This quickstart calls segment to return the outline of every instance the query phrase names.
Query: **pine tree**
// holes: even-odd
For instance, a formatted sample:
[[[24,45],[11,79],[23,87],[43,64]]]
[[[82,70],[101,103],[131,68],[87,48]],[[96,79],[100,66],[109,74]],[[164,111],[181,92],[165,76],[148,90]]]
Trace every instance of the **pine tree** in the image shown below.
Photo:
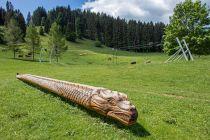
[[[53,23],[49,33],[49,42],[48,42],[50,53],[49,51],[50,55],[50,62],[52,62],[52,58],[55,57],[57,62],[58,62],[58,59],[62,54],[63,53],[67,50],[67,47],[65,45],[65,41],[60,30],[60,29],[59,25],[55,22],[56,23]]]
[[[118,32],[118,41],[117,39],[118,43],[118,49],[124,46],[124,45],[123,42],[124,44],[123,39],[124,39],[123,34],[124,36],[123,29],[123,20],[121,20],[118,16],[117,20]]]
[[[23,37],[23,33],[21,31],[20,27],[19,27],[17,22],[16,20],[12,18],[9,23],[7,27],[6,33],[5,38],[6,36],[7,43],[10,49],[13,50],[14,58],[16,57],[16,51],[18,51],[18,47],[17,44],[21,42]]]
[[[48,18],[47,18],[45,22],[44,29],[45,33],[48,33],[50,29],[50,22]]]
[[[7,1],[6,4],[6,8],[5,21],[5,25],[8,25],[10,21],[11,17],[12,18],[14,14],[14,7],[11,2]]]
[[[104,33],[105,31],[104,35],[105,45],[109,47],[113,47],[112,43],[113,33],[114,29],[113,28],[113,18],[106,17],[108,18],[105,20]]]
[[[4,10],[1,6],[0,9],[0,25],[4,25],[5,21],[5,17],[6,13],[5,8]]]
[[[23,33],[22,39],[23,41],[26,33],[26,25],[25,20],[23,15],[20,11],[19,9],[15,10],[14,7],[11,2],[7,1],[6,4],[6,8],[7,10],[5,16],[5,21],[4,23],[7,27],[9,23],[12,18],[13,18],[17,21],[18,25],[20,28],[22,33]]]
[[[65,15],[61,12],[59,12],[57,17],[56,22],[60,27],[61,32],[64,32],[65,29],[64,28],[65,24],[64,26],[65,22],[64,19],[65,21]]]
[[[42,17],[41,22],[41,26],[44,26],[45,25],[45,21],[46,21],[45,17]]]
[[[122,47],[127,47],[128,45],[128,29],[126,21],[123,21],[123,43]]]
[[[14,17],[18,23],[19,28],[20,26],[21,31],[23,34],[23,39],[22,37],[23,41],[26,34],[26,25],[25,20],[23,14],[19,11],[21,10],[15,10],[14,13],[13,19]]]
[[[96,28],[95,13],[91,13],[90,11],[87,11],[86,16],[87,16],[86,20],[87,18],[87,37],[92,40],[95,40],[96,39],[97,29]]]
[[[13,11],[14,9],[14,7],[10,1],[7,1],[6,4],[6,10],[9,11]]]
[[[0,28],[0,44],[4,44],[5,42],[4,36],[4,32],[2,28]]]
[[[33,19],[33,24],[36,26],[41,26],[42,17],[43,18],[47,19],[45,18],[47,18],[47,13],[45,9],[46,8],[40,7],[39,7],[33,12],[32,21]]]
[[[101,17],[100,19],[99,15],[97,15],[96,24],[96,32],[97,40],[101,42],[102,42],[102,24],[101,26],[100,21]]]
[[[85,37],[85,20],[81,14],[79,18],[77,18],[76,26],[78,38],[81,39],[84,37]]]
[[[27,29],[27,33],[26,37],[27,43],[31,46],[31,50],[33,55],[33,62],[35,59],[35,53],[38,49],[39,51],[40,45],[40,39],[39,35],[35,26],[31,23]]]
[[[117,21],[115,19],[113,22],[113,32],[112,43],[112,47],[117,48],[118,42],[118,31],[117,27],[118,29],[117,25]]]
[[[26,22],[27,20],[27,25],[29,25],[31,21],[31,16],[30,12],[28,12]]]
[[[66,29],[65,38],[66,36],[66,40],[70,41],[75,42],[77,38],[77,36],[72,27],[72,24],[70,23],[69,22]]]

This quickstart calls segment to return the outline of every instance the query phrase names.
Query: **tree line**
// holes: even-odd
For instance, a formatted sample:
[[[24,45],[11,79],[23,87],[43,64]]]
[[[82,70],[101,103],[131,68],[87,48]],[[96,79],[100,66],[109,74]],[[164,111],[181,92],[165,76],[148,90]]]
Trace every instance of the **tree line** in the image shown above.
[[[2,8],[0,8],[0,25],[4,25],[5,26],[5,30],[4,31],[1,27],[0,30],[0,43],[2,44],[6,43],[7,45],[7,49],[9,49],[13,51],[14,57],[15,59],[18,52],[18,57],[21,58],[25,53],[24,57],[28,57],[32,58],[33,62],[35,59],[35,55],[40,53],[40,50],[44,47],[41,47],[40,35],[44,35],[44,31],[43,26],[39,27],[39,33],[37,30],[38,27],[35,26],[35,24],[31,18],[30,14],[28,15],[26,23],[22,13],[18,10],[14,9],[14,8],[11,2],[7,1],[6,4],[6,10]],[[48,32],[49,32],[49,40],[48,47],[44,49],[47,50],[48,54],[50,57],[50,63],[54,57],[58,63],[58,59],[62,53],[63,52],[67,50],[67,47],[66,47],[64,38],[62,34],[60,26],[55,22],[54,22]],[[25,43],[25,45],[23,44],[21,43]]]
[[[160,22],[156,23],[150,22],[149,23],[138,21],[132,20],[126,21],[125,19],[115,18],[104,13],[94,13],[87,10],[83,11],[79,9],[72,10],[69,6],[58,6],[55,8],[48,11],[43,7],[37,7],[33,13],[28,13],[26,20],[24,19],[23,15],[19,10],[15,9],[11,2],[7,1],[6,4],[6,9],[0,7],[0,25],[5,25],[8,29],[4,32],[0,27],[0,43],[7,43],[10,48],[12,48],[15,57],[16,52],[21,51],[21,49],[17,44],[23,42],[27,42],[28,38],[27,34],[34,33],[33,37],[37,36],[34,28],[38,26],[40,35],[49,34],[51,27],[55,22],[58,26],[61,37],[62,35],[66,40],[75,42],[78,39],[82,39],[84,38],[98,41],[105,45],[109,47],[128,50],[133,50],[133,48],[139,51],[144,51],[145,49],[141,50],[137,48],[143,48],[148,44],[150,44],[149,48],[146,47],[146,50],[155,52],[158,51],[162,51],[160,44],[163,36],[165,25]],[[35,46],[39,43],[39,39],[35,39],[31,42],[28,43],[32,46],[32,54],[34,59]],[[32,30],[27,32],[27,29]],[[33,35],[28,35],[31,37]]]
[[[29,12],[25,21],[23,15],[19,10],[15,9],[11,2],[7,1],[6,4],[6,9],[0,7],[0,25],[5,25],[7,28],[6,32],[0,27],[0,43],[6,43],[10,46],[13,46],[19,42],[23,42],[27,41],[27,29],[31,24],[34,28],[39,26],[39,35],[50,34],[51,29],[53,26],[59,26],[53,29],[60,29],[56,32],[68,41],[74,41],[85,38],[88,39],[95,40],[104,44],[109,47],[128,50],[135,50],[139,52],[145,51],[152,52],[162,51],[162,43],[165,52],[171,54],[177,50],[177,44],[175,41],[175,37],[185,38],[189,42],[189,46],[193,53],[200,54],[210,54],[210,32],[208,29],[204,29],[203,27],[210,24],[209,13],[209,8],[199,0],[195,2],[191,0],[185,0],[185,1],[177,5],[174,11],[174,15],[170,17],[170,21],[167,26],[161,22],[154,23],[152,22],[144,22],[133,20],[128,21],[119,17],[115,18],[104,13],[94,13],[88,10],[81,11],[80,9],[71,10],[70,6],[58,6],[55,8],[48,11],[43,7],[38,7],[32,14]],[[12,49],[16,51],[20,48],[16,49]],[[55,49],[58,46],[54,46]],[[56,52],[62,52],[61,50]],[[57,54],[56,56],[61,56]]]
[[[97,40],[109,47],[116,48],[131,48],[142,47],[146,44],[152,43],[161,44],[162,37],[164,32],[165,24],[161,22],[156,23],[150,22],[149,23],[133,20],[126,21],[125,19],[115,18],[104,13],[94,13],[87,10],[83,11],[79,10],[80,9],[72,10],[70,6],[64,7],[66,6],[59,6],[47,12],[43,7],[39,7],[34,11],[32,17],[28,12],[27,21],[28,23],[31,19],[36,26],[44,26],[45,33],[48,33],[51,26],[56,21],[61,28],[61,31],[68,41],[76,41],[77,38],[82,39],[84,38],[93,40]],[[150,51],[161,51],[161,46],[153,45],[154,48],[147,49]]]
[[[22,39],[24,39],[26,32],[26,27],[25,20],[23,14],[19,11],[21,10],[15,9],[14,8],[14,7],[11,2],[7,1],[6,4],[6,9],[5,9],[1,7],[0,8],[0,25],[4,25],[7,26],[12,18],[16,20],[18,25],[19,28],[20,26],[21,31],[23,34]]]

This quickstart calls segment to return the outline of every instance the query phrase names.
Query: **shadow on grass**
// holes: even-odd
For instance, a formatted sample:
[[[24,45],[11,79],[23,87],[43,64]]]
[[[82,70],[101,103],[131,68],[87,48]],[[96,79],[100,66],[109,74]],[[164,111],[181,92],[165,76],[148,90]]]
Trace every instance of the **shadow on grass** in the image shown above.
[[[80,105],[73,102],[72,102],[64,97],[58,96],[58,95],[48,91],[39,87],[35,86],[32,84],[25,82],[23,82],[34,88],[35,87],[41,91],[45,93],[49,94],[57,98],[58,98],[66,103],[67,103],[72,106],[76,107],[85,112],[92,117],[96,118],[100,118],[101,121],[108,124],[113,125],[117,128],[119,129],[123,129],[128,131],[132,133],[136,136],[141,137],[146,137],[151,135],[141,124],[137,123],[133,125],[129,126],[126,126],[108,117],[103,116],[95,112],[96,111],[89,110],[86,108]]]
[[[21,58],[9,58],[9,59],[21,61],[34,62],[41,62],[39,60],[35,59],[36,60],[29,59],[25,58],[27,59]],[[44,62],[48,62],[50,61],[44,60],[41,61]]]
[[[8,58],[10,59],[19,61],[23,61],[37,63],[41,63],[46,64],[47,63],[51,64],[60,66],[64,66],[65,65],[59,62],[61,61],[57,62],[54,62],[54,61],[51,63],[47,60],[43,60],[40,62],[39,60],[35,59],[36,60],[29,59],[15,58]]]

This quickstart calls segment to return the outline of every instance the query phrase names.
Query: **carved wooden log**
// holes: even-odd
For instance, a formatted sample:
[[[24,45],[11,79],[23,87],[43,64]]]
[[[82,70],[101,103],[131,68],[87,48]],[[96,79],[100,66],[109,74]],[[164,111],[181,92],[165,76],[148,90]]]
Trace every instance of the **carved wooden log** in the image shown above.
[[[104,88],[96,87],[85,85],[74,83],[58,80],[44,77],[27,74],[25,74],[21,75],[17,74],[16,78],[25,82],[29,83],[41,88],[57,94],[83,106],[87,108],[95,111],[105,116],[107,116],[119,121],[124,124],[126,125],[130,125],[135,124],[138,116],[138,113],[134,105],[131,104],[128,100],[127,95],[124,94],[116,91],[112,91]]]

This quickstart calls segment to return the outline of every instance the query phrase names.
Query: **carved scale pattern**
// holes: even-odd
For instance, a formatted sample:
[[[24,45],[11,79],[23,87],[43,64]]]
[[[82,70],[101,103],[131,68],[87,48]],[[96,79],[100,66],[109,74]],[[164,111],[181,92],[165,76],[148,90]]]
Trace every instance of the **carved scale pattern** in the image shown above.
[[[79,84],[69,82],[42,77],[28,74],[23,74],[25,75],[17,75],[17,78],[21,80],[37,86],[55,93],[68,99],[69,99],[74,102],[87,107],[89,106],[89,101],[92,96],[95,93],[100,90],[100,88]]]

